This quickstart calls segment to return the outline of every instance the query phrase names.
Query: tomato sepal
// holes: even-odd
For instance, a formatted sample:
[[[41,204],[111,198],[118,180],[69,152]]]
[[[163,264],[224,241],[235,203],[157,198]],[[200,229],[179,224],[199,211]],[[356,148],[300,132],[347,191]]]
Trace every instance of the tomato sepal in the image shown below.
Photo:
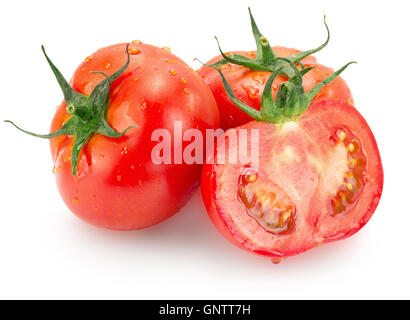
[[[106,114],[109,103],[110,86],[128,67],[130,59],[128,49],[128,43],[126,47],[127,60],[125,64],[117,71],[110,76],[100,71],[95,71],[91,72],[104,75],[105,79],[98,83],[89,97],[80,93],[75,91],[69,84],[61,73],[48,56],[43,45],[42,50],[49,65],[52,70],[63,93],[65,101],[67,105],[66,110],[71,117],[66,121],[60,129],[48,134],[38,134],[22,129],[10,120],[5,120],[6,123],[11,123],[14,127],[23,132],[32,136],[45,139],[51,139],[63,135],[68,135],[75,136],[75,142],[72,151],[72,175],[76,175],[79,156],[83,147],[95,132],[111,138],[117,138],[121,137],[129,130],[138,126],[131,126],[127,128],[122,132],[118,132],[111,128],[106,119]]]
[[[221,48],[218,38],[216,36],[215,38],[217,42],[218,48],[223,58],[212,65],[214,67],[220,67],[228,63],[244,66],[252,70],[258,70],[272,72],[276,72],[277,70],[281,70],[280,74],[284,75],[290,78],[294,75],[294,70],[285,62],[278,60],[267,38],[262,35],[258,28],[250,8],[248,8],[251,22],[252,31],[255,41],[257,49],[256,52],[256,58],[252,59],[238,54],[225,54]],[[311,70],[303,67],[301,60],[321,50],[326,47],[330,39],[330,31],[326,21],[326,16],[324,16],[324,22],[327,32],[327,37],[324,43],[317,47],[312,49],[297,53],[287,57],[286,58],[292,62],[301,66],[303,70],[302,75]]]

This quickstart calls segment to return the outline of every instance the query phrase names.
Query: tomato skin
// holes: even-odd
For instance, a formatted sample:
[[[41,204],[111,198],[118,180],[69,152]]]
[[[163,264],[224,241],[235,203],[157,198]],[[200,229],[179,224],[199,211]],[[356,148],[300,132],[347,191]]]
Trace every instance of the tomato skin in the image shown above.
[[[373,135],[366,122],[353,106],[346,103],[326,99],[315,102],[309,108],[295,123],[282,128],[278,125],[254,121],[228,131],[218,141],[203,168],[201,186],[203,199],[209,215],[215,226],[227,239],[238,247],[254,254],[279,259],[295,255],[313,248],[321,244],[346,238],[357,232],[369,221],[379,202],[383,187],[383,170],[379,152]],[[270,178],[286,190],[297,205],[296,229],[286,234],[273,235],[253,220],[245,210],[237,195],[239,175],[244,165],[220,164],[211,164],[211,159],[225,143],[225,137],[241,129],[259,129],[259,141],[260,149],[259,166],[260,172],[271,173]],[[332,215],[327,204],[337,191],[334,187],[338,171],[344,171],[343,157],[337,157],[335,150],[344,147],[341,140],[333,147],[329,142],[330,132],[340,126],[346,127],[360,142],[361,150],[366,159],[365,169],[359,179],[363,179],[363,186],[358,193],[357,198],[345,212],[339,215]]]
[[[234,91],[235,94],[241,101],[255,109],[260,110],[260,99],[266,82],[270,75],[269,72],[251,70],[242,66],[228,64],[221,67],[221,70]],[[211,89],[217,102],[221,116],[221,125],[224,130],[242,125],[253,120],[253,119],[235,106],[225,92],[221,78],[219,74],[215,69],[206,66],[202,66],[198,72]],[[315,97],[313,101],[321,100],[325,98],[339,100],[353,105],[353,97],[345,81],[339,76],[331,83],[323,88]],[[335,71],[318,63],[315,57],[309,56],[301,61],[307,67],[315,67],[303,77],[303,84],[306,92],[313,88],[316,84],[332,74]],[[287,57],[299,52],[298,50],[289,48],[275,46],[273,49],[276,54],[281,57]],[[273,82],[273,95],[276,96],[277,91],[281,83],[287,80],[286,77],[280,76]],[[256,55],[255,51],[246,52],[241,51],[237,52],[228,52],[228,54],[239,54],[254,59]],[[211,64],[222,59],[222,56],[216,56],[206,63]]]
[[[169,130],[173,141],[174,120],[182,121],[183,130],[190,128],[196,128],[205,133],[206,128],[219,128],[219,113],[214,99],[209,89],[200,77],[185,63],[166,49],[162,49],[149,45],[136,42],[130,45],[130,63],[127,69],[111,86],[107,121],[111,127],[120,132],[130,126],[135,125],[139,128],[129,130],[122,138],[111,138],[96,134],[87,142],[80,154],[76,176],[71,175],[71,154],[74,141],[74,137],[64,136],[53,138],[50,142],[51,153],[55,165],[54,170],[59,191],[68,208],[80,218],[96,226],[118,230],[130,230],[144,228],[160,222],[171,216],[183,206],[199,184],[201,165],[173,164],[155,165],[151,159],[151,150],[159,142],[151,141],[152,132],[159,127]],[[110,46],[99,50],[86,59],[76,70],[70,83],[74,90],[89,96],[95,86],[103,79],[102,75],[89,73],[93,71],[103,71],[109,75],[121,68],[126,60],[125,43]],[[65,110],[66,106],[64,101],[57,109],[51,125],[51,131],[58,130],[69,117]],[[190,143],[184,142],[183,147]]]

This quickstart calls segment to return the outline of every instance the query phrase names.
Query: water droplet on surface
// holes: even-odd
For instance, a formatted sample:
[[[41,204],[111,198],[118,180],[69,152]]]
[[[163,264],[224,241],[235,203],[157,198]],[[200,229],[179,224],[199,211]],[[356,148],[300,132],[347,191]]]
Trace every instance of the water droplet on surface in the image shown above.
[[[188,81],[184,78],[182,78],[180,79],[181,83],[186,84],[187,82]]]
[[[160,49],[165,53],[166,52],[171,52],[171,49],[169,47],[165,46]]]
[[[135,44],[142,44],[142,41],[138,40],[133,40],[132,43]]]
[[[281,262],[281,258],[271,258],[271,262],[274,264],[279,264]]]
[[[176,76],[177,75],[177,71],[173,70],[170,70],[169,72],[172,76]]]
[[[91,60],[92,58],[93,57],[89,56],[85,58],[85,62],[87,62]]]
[[[242,87],[248,95],[249,99],[254,100],[258,99],[258,97],[259,89],[255,87],[248,85],[247,86],[243,85],[242,86]]]
[[[130,55],[136,55],[141,53],[141,50],[137,48],[129,48],[128,51]]]
[[[76,196],[73,200],[73,202],[76,206],[79,202],[79,200]]]
[[[185,94],[189,94],[189,89],[188,88],[184,88],[184,92]]]
[[[257,84],[262,86],[265,85],[267,79],[266,77],[266,73],[260,72],[255,72],[252,76],[252,78]]]
[[[127,147],[123,147],[121,151],[121,155],[125,155],[128,154],[128,150]]]
[[[105,68],[105,69],[109,70],[111,66],[111,64],[110,63],[106,63]]]

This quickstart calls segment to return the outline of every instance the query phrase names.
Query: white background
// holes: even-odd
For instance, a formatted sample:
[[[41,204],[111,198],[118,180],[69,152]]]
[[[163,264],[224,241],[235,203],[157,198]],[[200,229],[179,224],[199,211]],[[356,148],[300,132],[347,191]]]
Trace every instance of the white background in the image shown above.
[[[136,39],[159,46],[169,46],[174,53],[196,68],[195,57],[206,60],[218,53],[213,36],[218,35],[224,50],[254,49],[247,9],[249,2],[261,30],[271,43],[301,49],[309,49],[323,42],[326,36],[322,21],[325,13],[331,32],[331,41],[328,47],[316,56],[321,63],[336,69],[352,59],[360,63],[352,66],[343,74],[353,92],[357,108],[365,116],[378,141],[385,172],[385,187],[381,202],[373,218],[358,234],[346,240],[324,246],[274,265],[267,259],[251,255],[231,245],[215,229],[208,218],[199,193],[177,214],[166,222],[146,230],[120,233],[98,229],[81,222],[64,206],[55,186],[48,142],[21,134],[6,124],[0,123],[0,298],[132,298],[143,299],[216,298],[257,298],[261,299],[296,298],[410,298],[410,256],[409,121],[410,117],[409,82],[409,37],[410,25],[406,1],[202,1],[71,1],[63,3],[56,1],[2,1],[0,11],[1,48],[0,53],[0,119],[13,119],[26,128],[38,132],[47,132],[54,109],[62,100],[62,94],[40,50],[40,44],[45,45],[51,58],[68,78],[83,59],[102,46]]]

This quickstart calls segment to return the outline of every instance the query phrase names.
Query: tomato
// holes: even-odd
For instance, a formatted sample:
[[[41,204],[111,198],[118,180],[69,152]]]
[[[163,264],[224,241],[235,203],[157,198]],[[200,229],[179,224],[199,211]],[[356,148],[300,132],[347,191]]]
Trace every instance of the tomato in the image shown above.
[[[260,110],[260,101],[264,86],[270,75],[268,71],[250,70],[249,68],[228,63],[220,68],[223,73],[232,87],[238,99],[257,110]],[[221,127],[226,130],[246,123],[253,120],[247,114],[237,108],[231,101],[225,92],[222,81],[217,71],[204,65],[197,71],[209,86],[217,102],[221,117]],[[350,90],[345,81],[339,76],[335,81],[323,88],[315,98],[315,100],[319,100],[327,98],[338,100],[353,104],[353,98]],[[313,67],[313,69],[303,76],[305,90],[308,91],[315,85],[323,80],[334,72],[334,70],[316,62],[317,60],[313,56],[309,56],[302,61],[306,67]],[[301,51],[277,46],[272,48],[276,54],[281,57],[285,57]],[[288,79],[284,76],[280,76],[274,82],[272,88],[275,96],[280,84]],[[254,50],[249,52],[229,52],[253,58],[257,54]],[[218,56],[205,63],[209,65],[221,60],[222,56]]]
[[[129,230],[147,227],[158,223],[171,216],[185,204],[199,184],[201,164],[154,164],[151,158],[151,151],[158,141],[151,141],[152,134],[158,127],[169,131],[174,142],[174,121],[181,121],[183,130],[194,127],[204,133],[207,128],[219,128],[219,113],[212,93],[200,77],[183,61],[171,53],[168,48],[161,48],[135,41],[128,47],[129,63],[126,68],[110,86],[106,118],[108,125],[115,130],[112,137],[97,132],[92,134],[80,151],[75,174],[73,176],[73,147],[76,141],[74,135],[61,135],[51,139],[50,144],[58,190],[68,208],[80,218],[96,226],[119,230]],[[85,59],[75,72],[71,80],[71,87],[77,92],[87,97],[92,97],[94,90],[106,79],[123,66],[127,59],[126,44],[117,44],[100,49]],[[61,129],[66,122],[74,116],[68,113],[70,105],[64,101],[57,109],[51,125],[51,132]],[[134,125],[122,137],[114,134],[122,131]],[[98,73],[94,71],[104,71],[105,75]],[[190,142],[182,142],[184,146]]]
[[[267,63],[259,63],[258,67],[252,66],[251,68],[248,64],[240,65],[231,62],[218,66],[223,73],[233,90],[239,100],[257,110],[260,110],[260,100],[265,84],[271,73],[260,69],[265,67]],[[253,120],[253,119],[235,106],[225,92],[221,78],[216,70],[207,66],[223,60],[224,56],[220,55],[213,58],[197,71],[208,85],[212,91],[217,102],[221,116],[221,125],[223,129],[233,128]],[[332,69],[318,63],[316,58],[311,55],[303,55],[301,61],[305,68],[313,68],[303,76],[303,80],[305,91],[309,91],[318,83],[324,80],[334,72]],[[345,81],[341,77],[337,77],[333,82],[322,89],[316,96],[313,101],[324,99],[334,99],[353,104],[353,98],[350,90]],[[276,46],[272,48],[275,56],[284,57],[292,57],[297,54],[302,54],[299,50],[284,47]],[[258,51],[234,51],[225,53],[225,55],[233,57],[237,55],[254,60],[257,59],[258,52],[260,51],[262,57],[262,49],[258,48]],[[276,95],[279,85],[289,78],[285,75],[278,76],[272,86],[273,94]],[[255,24],[251,12],[250,14],[255,38],[258,46],[258,39],[263,39],[268,44],[267,40],[260,33]],[[309,52],[317,52],[327,44],[328,39],[322,46]]]
[[[237,134],[240,129],[251,130],[259,130],[259,167],[255,168],[250,164],[210,164],[210,158],[205,165],[202,177],[202,193],[210,218],[225,237],[242,249],[277,260],[300,253],[324,243],[345,238],[355,233],[367,223],[379,203],[383,185],[383,171],[380,157],[376,142],[372,133],[366,122],[356,109],[347,103],[334,100],[322,100],[313,103],[309,108],[297,121],[287,122],[281,125],[254,121],[228,131],[216,144],[214,155],[226,144],[227,153],[232,151],[226,140]],[[251,143],[248,134],[247,145]]]
[[[217,142],[207,157],[202,176],[202,195],[210,217],[216,226],[226,238],[241,248],[256,254],[271,257],[275,263],[284,258],[303,252],[324,243],[345,238],[355,233],[367,223],[379,203],[383,186],[383,169],[376,141],[366,121],[352,105],[333,99],[323,99],[312,102],[321,89],[330,84],[353,62],[348,63],[329,77],[317,84],[310,91],[305,92],[302,73],[290,59],[276,58],[280,68],[272,73],[266,82],[261,98],[261,111],[257,110],[239,100],[218,66],[212,66],[221,76],[226,93],[234,105],[256,120],[227,131]],[[288,81],[281,84],[274,100],[272,85],[281,72],[290,68],[293,74]]]

